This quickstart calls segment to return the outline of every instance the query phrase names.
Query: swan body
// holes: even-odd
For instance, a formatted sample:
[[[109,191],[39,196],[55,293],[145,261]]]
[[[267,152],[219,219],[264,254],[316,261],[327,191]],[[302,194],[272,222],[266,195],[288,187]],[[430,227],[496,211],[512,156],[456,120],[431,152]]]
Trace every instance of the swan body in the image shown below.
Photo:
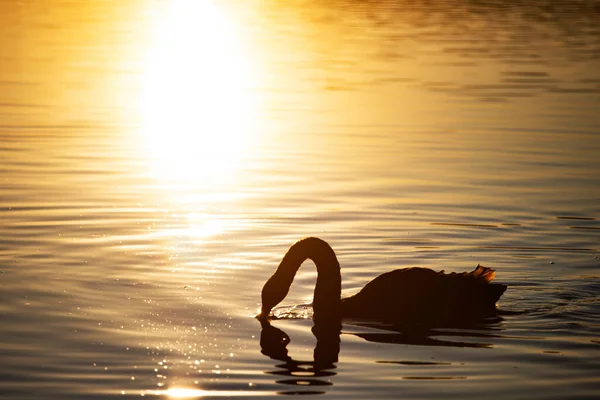
[[[425,268],[403,268],[382,274],[367,284],[361,291],[350,297],[341,299],[341,281],[340,266],[333,250],[325,241],[314,237],[310,237],[301,240],[292,245],[283,258],[275,272],[264,285],[262,292],[262,305],[260,317],[266,318],[274,306],[284,299],[301,264],[307,259],[311,259],[316,265],[318,274],[313,303],[314,321],[344,318],[358,318],[373,319],[397,323],[419,323],[446,324],[456,321],[496,315],[496,303],[506,289],[507,285],[490,283],[495,275],[494,270],[479,265],[471,272],[446,274],[442,271],[438,272]]]

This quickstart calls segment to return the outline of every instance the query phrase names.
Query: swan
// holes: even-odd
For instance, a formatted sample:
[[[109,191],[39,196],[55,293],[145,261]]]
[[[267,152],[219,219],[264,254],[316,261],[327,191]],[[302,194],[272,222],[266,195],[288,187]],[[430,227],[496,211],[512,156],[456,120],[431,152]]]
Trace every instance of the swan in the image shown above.
[[[266,319],[273,308],[285,298],[298,269],[306,259],[311,259],[317,267],[317,278],[313,302],[313,320],[318,321],[334,321],[343,318],[373,319],[383,321],[397,323],[440,325],[461,321],[479,319],[497,315],[496,303],[506,289],[506,285],[491,282],[495,275],[495,270],[479,265],[471,272],[445,274],[443,270],[438,272],[425,268],[416,267],[399,269],[382,274],[368,283],[356,294],[347,298],[341,298],[341,280],[340,265],[331,246],[323,240],[315,237],[307,237],[293,244],[284,256],[275,272],[266,282],[261,293],[262,306],[258,319]]]

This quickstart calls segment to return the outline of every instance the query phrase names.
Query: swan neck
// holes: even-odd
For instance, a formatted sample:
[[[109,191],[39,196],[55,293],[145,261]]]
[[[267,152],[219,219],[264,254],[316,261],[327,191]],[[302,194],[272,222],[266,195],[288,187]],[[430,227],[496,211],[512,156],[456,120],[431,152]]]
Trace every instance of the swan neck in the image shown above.
[[[341,280],[340,266],[336,256],[332,248],[323,240],[316,238],[306,238],[294,244],[285,255],[278,268],[276,274],[290,286],[296,273],[302,264],[306,259],[310,259],[315,263],[317,270],[317,280],[313,300],[314,318],[317,319],[323,317],[338,317],[340,312]]]

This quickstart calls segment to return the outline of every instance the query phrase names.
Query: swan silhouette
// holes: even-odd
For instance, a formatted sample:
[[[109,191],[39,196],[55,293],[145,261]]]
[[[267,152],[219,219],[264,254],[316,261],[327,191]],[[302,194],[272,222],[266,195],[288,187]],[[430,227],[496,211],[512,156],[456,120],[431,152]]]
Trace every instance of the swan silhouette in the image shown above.
[[[395,323],[429,325],[448,325],[460,321],[480,319],[497,315],[496,303],[506,289],[506,285],[489,283],[495,277],[495,270],[478,265],[476,269],[470,272],[445,274],[444,271],[437,272],[426,268],[403,268],[382,274],[370,282],[358,293],[348,298],[341,299],[341,282],[340,265],[333,250],[327,242],[315,237],[310,237],[301,240],[292,245],[283,258],[274,274],[268,279],[262,290],[262,307],[258,318],[266,319],[273,307],[280,303],[286,296],[298,269],[306,259],[311,259],[317,267],[317,278],[313,302],[313,320],[318,321],[337,321],[341,318],[371,319]]]

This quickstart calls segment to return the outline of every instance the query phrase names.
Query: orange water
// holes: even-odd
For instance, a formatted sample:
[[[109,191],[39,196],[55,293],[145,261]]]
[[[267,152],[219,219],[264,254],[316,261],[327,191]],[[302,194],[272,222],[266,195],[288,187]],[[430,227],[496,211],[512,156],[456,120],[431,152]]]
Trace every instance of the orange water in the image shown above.
[[[0,392],[6,399],[50,399],[158,396],[166,398],[261,397],[300,392],[339,398],[523,398],[532,399],[597,398],[600,388],[600,263],[598,252],[600,231],[600,2],[591,0],[566,2],[318,1],[68,1],[0,1]],[[287,363],[261,354],[261,325],[255,320],[260,290],[291,243],[307,235],[320,236],[332,244],[342,264],[343,294],[352,294],[378,274],[397,267],[418,266],[462,272],[480,263],[497,269],[497,280],[510,285],[499,305],[504,310],[527,311],[483,328],[435,331],[420,338],[345,321],[335,368],[315,368],[311,319],[280,320],[272,324],[291,337]],[[302,268],[284,304],[293,305],[311,302],[315,268]]]

